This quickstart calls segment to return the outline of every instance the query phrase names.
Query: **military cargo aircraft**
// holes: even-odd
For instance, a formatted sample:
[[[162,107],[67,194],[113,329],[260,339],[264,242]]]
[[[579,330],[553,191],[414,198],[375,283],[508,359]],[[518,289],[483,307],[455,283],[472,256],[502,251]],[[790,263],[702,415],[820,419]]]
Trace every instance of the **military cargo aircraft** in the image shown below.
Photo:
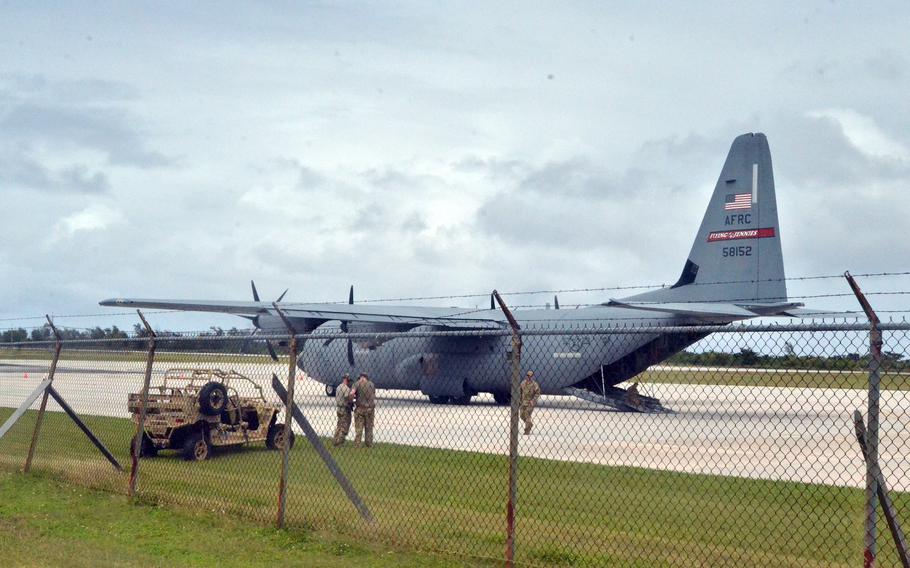
[[[623,409],[626,392],[616,386],[708,335],[700,326],[724,324],[761,316],[800,315],[802,304],[789,302],[787,296],[770,151],[765,134],[749,133],[737,137],[732,144],[690,252],[678,280],[671,286],[575,310],[545,309],[515,310],[513,315],[524,330],[564,330],[596,320],[599,325],[652,326],[689,326],[691,333],[619,333],[596,336],[541,334],[523,337],[522,371],[534,369],[544,394],[569,394]],[[448,308],[354,304],[352,291],[348,303],[277,304],[299,333],[312,333],[302,346],[297,365],[310,377],[326,385],[326,394],[332,394],[343,373],[367,372],[379,388],[421,391],[434,403],[467,403],[478,393],[491,393],[500,405],[510,401],[510,338],[506,336],[402,336],[383,341],[319,338],[319,334],[509,329],[503,311]],[[235,314],[247,318],[262,332],[284,333],[286,328],[272,303],[260,301],[253,284],[254,302],[129,299],[104,300],[102,306],[135,307]]]

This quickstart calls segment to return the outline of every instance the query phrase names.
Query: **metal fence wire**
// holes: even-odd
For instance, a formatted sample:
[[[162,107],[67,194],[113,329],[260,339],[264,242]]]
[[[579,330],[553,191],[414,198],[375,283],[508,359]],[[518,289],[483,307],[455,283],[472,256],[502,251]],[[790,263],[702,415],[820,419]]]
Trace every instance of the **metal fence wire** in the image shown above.
[[[141,402],[150,338],[63,342],[51,385],[54,391],[39,422],[40,395],[0,439],[0,469],[29,470],[92,488],[128,493],[133,472],[137,499],[244,518],[255,526],[280,522],[292,529],[333,533],[458,557],[501,561],[506,547],[511,370],[515,357],[508,332],[419,332],[376,334],[317,333],[299,336],[293,400],[301,419],[293,422],[293,442],[283,469],[283,425],[288,422],[289,337],[157,337],[147,403]],[[868,324],[814,324],[705,328],[596,328],[525,332],[519,365],[522,378],[531,370],[544,392],[532,410],[530,434],[520,429],[514,547],[516,565],[631,566],[854,566],[863,561],[865,465],[854,429],[853,411],[866,412],[870,357]],[[910,324],[885,324],[878,459],[899,520],[908,520],[910,413]],[[50,376],[55,342],[0,343],[0,425]],[[332,443],[339,415],[335,388],[344,373],[356,376],[366,370],[377,386],[373,447],[354,445],[354,425],[342,445]],[[901,565],[884,520],[879,521],[878,565]],[[134,467],[131,452],[141,403],[147,408],[142,444]],[[114,459],[110,462],[65,411],[58,395]],[[654,365],[655,352],[688,347]],[[592,366],[591,360],[604,353],[619,354]],[[278,362],[268,356],[267,341],[278,351]]]

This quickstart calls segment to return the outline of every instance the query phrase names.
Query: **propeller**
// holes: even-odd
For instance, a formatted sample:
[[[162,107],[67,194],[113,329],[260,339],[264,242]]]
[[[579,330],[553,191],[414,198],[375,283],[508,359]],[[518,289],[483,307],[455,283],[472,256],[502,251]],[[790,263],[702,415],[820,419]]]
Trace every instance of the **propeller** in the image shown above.
[[[495,310],[496,308],[495,303],[495,299],[493,294],[491,294],[490,297],[490,310]]]
[[[278,355],[270,341],[266,338],[265,343],[268,352],[270,356],[275,362],[279,361]],[[251,280],[250,283],[254,301],[259,302],[261,301],[257,289],[253,280]],[[280,302],[288,291],[287,288],[279,297],[277,301]],[[261,330],[257,327],[250,335],[249,338],[251,338]]]
[[[560,309],[558,300],[558,296],[554,295],[554,309],[558,310]]]
[[[352,341],[349,337],[347,340],[347,357],[349,365],[353,367],[355,363],[354,358],[353,345]],[[352,284],[349,291],[348,304],[354,304],[354,288]],[[348,333],[349,330],[347,321],[341,321],[341,331],[344,333]]]

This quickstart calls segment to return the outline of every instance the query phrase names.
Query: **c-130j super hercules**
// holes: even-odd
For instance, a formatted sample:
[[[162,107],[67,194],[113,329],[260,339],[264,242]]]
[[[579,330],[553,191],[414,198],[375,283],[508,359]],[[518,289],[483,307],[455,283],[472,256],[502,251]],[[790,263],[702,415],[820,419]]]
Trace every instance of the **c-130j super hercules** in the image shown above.
[[[574,310],[516,310],[512,313],[522,328],[545,332],[523,337],[522,373],[535,368],[543,394],[568,394],[622,408],[626,392],[615,386],[709,335],[698,326],[724,324],[761,316],[795,316],[810,312],[787,300],[770,150],[765,135],[751,132],[737,137],[733,142],[679,280],[669,287]],[[349,304],[278,304],[298,332],[314,334],[303,344],[297,366],[310,377],[326,385],[326,394],[332,394],[341,374],[367,372],[380,389],[420,390],[435,403],[467,403],[477,393],[492,393],[500,405],[509,401],[511,366],[508,356],[512,340],[506,336],[401,336],[384,341],[358,342],[317,338],[319,333],[347,333],[509,329],[502,311],[427,307],[354,305],[352,294]],[[260,302],[254,286],[254,302],[112,299],[101,302],[102,306],[138,307],[236,314],[250,319],[261,331],[280,333],[287,329],[271,302]],[[578,337],[544,333],[548,330],[567,330],[593,320],[605,326],[692,326],[690,333],[617,333],[578,345]],[[558,372],[545,372],[558,359]]]

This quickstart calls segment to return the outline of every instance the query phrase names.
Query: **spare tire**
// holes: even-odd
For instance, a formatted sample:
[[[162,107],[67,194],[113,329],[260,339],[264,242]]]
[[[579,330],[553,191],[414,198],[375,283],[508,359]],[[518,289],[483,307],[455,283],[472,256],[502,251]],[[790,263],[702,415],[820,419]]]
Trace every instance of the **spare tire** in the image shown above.
[[[199,391],[199,407],[201,413],[210,416],[218,416],[226,409],[228,402],[227,390],[223,384],[213,381],[205,384]]]

